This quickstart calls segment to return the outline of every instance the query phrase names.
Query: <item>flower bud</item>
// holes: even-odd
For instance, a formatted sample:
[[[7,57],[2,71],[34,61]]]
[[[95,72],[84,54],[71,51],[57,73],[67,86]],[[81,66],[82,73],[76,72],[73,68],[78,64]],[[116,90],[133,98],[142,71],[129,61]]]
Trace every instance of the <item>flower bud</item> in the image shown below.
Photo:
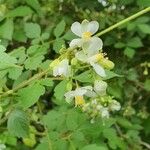
[[[68,82],[66,88],[67,91],[71,91],[72,89],[72,82]]]
[[[74,57],[71,61],[71,65],[76,66],[78,62],[79,61],[75,58]]]
[[[107,69],[113,69],[114,67],[114,63],[111,61],[105,58],[103,60],[102,58],[99,62],[101,65]]]
[[[23,137],[23,142],[26,146],[33,147],[34,147],[34,146],[36,143],[35,135],[32,133],[28,136],[30,137],[24,138]]]
[[[148,75],[148,69],[146,67],[143,73],[144,75]]]
[[[60,61],[58,60],[60,59],[56,59],[53,61],[52,62],[49,66],[51,68],[52,68],[58,65]]]

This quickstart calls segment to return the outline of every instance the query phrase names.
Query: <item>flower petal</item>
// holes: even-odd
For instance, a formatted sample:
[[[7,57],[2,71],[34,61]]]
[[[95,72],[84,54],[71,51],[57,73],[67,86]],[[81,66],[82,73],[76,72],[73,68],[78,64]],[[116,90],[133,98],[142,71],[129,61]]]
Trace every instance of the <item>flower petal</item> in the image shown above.
[[[99,64],[95,63],[90,63],[93,68],[94,69],[96,73],[102,77],[106,77],[105,71]]]
[[[71,27],[71,31],[75,34],[80,37],[82,36],[81,25],[79,22],[74,22]]]
[[[115,100],[111,100],[113,101],[111,102],[110,106],[109,106],[111,111],[119,111],[121,108],[121,106],[119,102]]]
[[[60,63],[53,68],[53,74],[54,76],[58,76],[63,75],[67,77],[70,76],[71,70],[69,64],[69,60],[67,59],[63,59]]]
[[[88,32],[89,21],[85,19],[85,20],[82,21],[81,25],[81,29],[82,33],[87,32]]]
[[[87,41],[87,40],[82,42],[84,43],[81,45],[83,45],[83,49],[86,51],[87,51],[88,56],[92,56],[99,53],[99,50],[102,49],[103,43],[101,39],[97,37],[93,37],[91,38]]]
[[[64,94],[66,95],[64,95],[66,99],[66,102],[70,103],[73,99],[75,96],[75,92],[74,91],[70,91],[66,93]]]
[[[71,67],[69,65],[69,60],[67,59],[63,59],[60,63],[59,67],[62,68],[62,74],[67,77],[70,76],[71,71]]]
[[[96,93],[102,96],[106,95],[106,93],[107,83],[101,80],[95,80],[94,85],[94,89]]]
[[[72,48],[77,47],[81,47],[82,43],[82,39],[78,38],[79,39],[74,39],[70,42],[69,46]]]
[[[107,107],[105,108],[104,106],[103,109],[102,107],[100,111],[101,113],[101,117],[104,118],[109,118],[109,112]]]
[[[83,62],[87,62],[88,57],[86,56],[88,55],[84,55],[86,54],[82,51],[78,52],[75,54],[75,57],[79,60]]]
[[[92,35],[97,32],[99,27],[99,23],[96,21],[91,21],[88,25],[88,31],[92,33]]]
[[[78,88],[73,92],[75,92],[75,96],[82,96],[88,91],[86,89],[82,88]]]

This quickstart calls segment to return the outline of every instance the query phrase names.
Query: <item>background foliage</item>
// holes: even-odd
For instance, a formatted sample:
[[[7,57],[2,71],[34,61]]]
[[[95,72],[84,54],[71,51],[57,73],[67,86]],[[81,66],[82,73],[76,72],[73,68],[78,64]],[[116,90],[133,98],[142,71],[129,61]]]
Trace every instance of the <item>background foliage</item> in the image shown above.
[[[150,149],[149,143],[150,139],[150,118],[149,113],[150,101],[150,78],[149,74],[150,62],[150,50],[149,46],[150,42],[150,25],[149,27],[150,19],[148,13],[100,37],[104,42],[104,50],[115,63],[115,72],[123,76],[113,78],[114,75],[110,76],[108,93],[112,95],[121,103],[122,107],[121,111],[105,122],[105,126],[101,120],[94,124],[91,124],[85,115],[78,110],[67,104],[64,100],[64,94],[69,86],[68,81],[54,81],[50,78],[46,76],[41,79],[41,72],[46,69],[51,61],[58,56],[59,51],[62,47],[67,47],[68,42],[75,37],[70,30],[70,25],[75,21],[81,21],[85,19],[98,21],[100,25],[100,30],[104,29],[150,5],[150,0],[109,0],[105,1],[101,0],[94,0],[90,1],[84,0],[19,0],[0,0],[0,37],[1,41],[0,52],[0,93],[3,94],[8,91],[12,92],[12,96],[6,95],[0,99],[0,143],[6,144],[6,150],[26,150],[30,149],[41,150],[73,150],[77,149],[82,150],[138,150],[143,150]],[[85,74],[75,78],[84,83],[89,82],[90,77],[85,78]],[[22,86],[26,80],[31,79],[29,86]],[[35,79],[31,77],[38,73]],[[14,92],[8,90],[14,88]]]

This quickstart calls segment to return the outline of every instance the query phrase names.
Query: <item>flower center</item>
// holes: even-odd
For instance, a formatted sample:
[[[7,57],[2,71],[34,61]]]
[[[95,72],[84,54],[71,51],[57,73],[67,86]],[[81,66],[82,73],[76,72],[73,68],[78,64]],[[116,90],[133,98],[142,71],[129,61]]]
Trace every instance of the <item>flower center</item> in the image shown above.
[[[96,54],[96,60],[98,61],[104,58],[103,54],[101,52],[100,54]]]
[[[84,104],[85,103],[85,99],[84,101],[83,96],[75,96],[75,106],[79,106]]]
[[[82,35],[83,38],[88,39],[92,36],[92,33],[88,31],[86,33],[85,31]]]

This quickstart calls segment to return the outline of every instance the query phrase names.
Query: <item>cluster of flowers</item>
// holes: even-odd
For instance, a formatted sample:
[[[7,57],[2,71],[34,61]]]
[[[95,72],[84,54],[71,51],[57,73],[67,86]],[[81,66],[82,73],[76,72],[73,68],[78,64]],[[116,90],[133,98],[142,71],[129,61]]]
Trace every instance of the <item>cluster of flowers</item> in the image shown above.
[[[78,106],[92,118],[92,120],[96,118],[97,117],[105,118],[109,118],[109,112],[113,111],[117,111],[121,109],[120,103],[115,100],[111,97],[107,95],[106,91],[107,87],[107,83],[101,79],[107,76],[105,70],[106,69],[110,70],[114,68],[114,63],[107,58],[105,53],[102,53],[103,42],[102,41],[99,37],[94,36],[92,37],[98,30],[99,26],[98,22],[94,21],[88,22],[90,21],[84,20],[81,24],[78,22],[73,23],[70,30],[80,38],[74,39],[70,42],[69,49],[57,59],[53,61],[50,65],[53,71],[53,76],[62,76],[68,78],[72,78],[74,74],[73,67],[74,62],[76,62],[76,65],[80,64],[82,66],[88,65],[91,71],[91,68],[95,74],[95,80],[93,84],[94,85],[91,85],[80,87],[77,82],[75,90],[71,90],[64,94],[65,98],[68,103],[74,102],[75,106]]]

